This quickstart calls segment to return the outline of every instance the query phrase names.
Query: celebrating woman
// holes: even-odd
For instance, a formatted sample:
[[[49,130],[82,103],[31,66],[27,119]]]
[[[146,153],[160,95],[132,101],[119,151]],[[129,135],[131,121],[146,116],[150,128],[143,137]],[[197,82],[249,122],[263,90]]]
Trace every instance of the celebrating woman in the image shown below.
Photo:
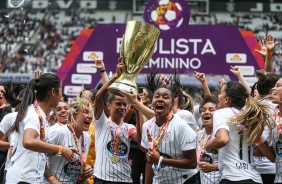
[[[10,184],[21,183],[31,183],[33,184],[42,183],[47,157],[47,155],[60,154],[70,162],[74,157],[73,150],[69,148],[64,147],[47,143],[46,142],[47,137],[48,123],[45,116],[49,113],[50,109],[56,107],[62,95],[61,82],[59,78],[54,74],[46,73],[37,78],[31,80],[28,85],[22,101],[19,106],[15,123],[12,130],[18,132],[18,138],[17,145],[13,145],[15,150],[11,159],[12,164],[7,171],[6,179],[6,183]]]
[[[76,183],[77,181],[81,181],[92,175],[93,171],[92,167],[85,167],[87,154],[88,152],[90,141],[90,137],[87,132],[93,117],[92,113],[92,109],[91,102],[87,99],[78,97],[70,101],[69,110],[69,116],[70,122],[69,124],[58,127],[55,129],[50,130],[48,142],[66,147],[78,149],[80,155],[75,155],[75,158],[69,162],[60,155],[58,154],[49,156],[49,171],[52,173],[45,172],[45,177],[47,177],[48,181],[55,179],[63,183]]]
[[[200,172],[200,176],[201,184],[218,184],[220,179],[220,174],[218,170],[218,156],[217,154],[209,153],[205,151],[205,145],[210,141],[212,137],[213,125],[213,115],[214,113],[217,109],[217,103],[216,99],[210,96],[211,97],[205,97],[201,103],[200,107],[201,109],[201,116],[203,123],[204,128],[201,131],[197,132],[197,160],[200,167],[199,166]]]
[[[266,140],[261,140],[260,138],[264,130],[265,125],[271,129],[272,125],[269,119],[270,115],[268,110],[269,106],[265,104],[256,103],[253,99],[247,92],[246,88],[239,82],[230,81],[221,88],[221,92],[218,97],[219,103],[218,107],[220,110],[215,111],[213,118],[214,127],[213,128],[213,133],[216,137],[206,145],[206,150],[210,151],[213,149],[219,149],[218,156],[218,165],[220,173],[222,174],[220,184],[238,183],[242,183],[246,184],[251,183],[263,183],[260,174],[251,166],[253,149],[252,144],[257,143],[258,146],[264,146],[265,148],[263,153],[265,156],[269,156],[269,154],[273,154],[269,148],[263,143]]]
[[[142,140],[141,144],[143,148],[147,150],[146,181],[145,183],[152,183],[152,178],[154,174],[153,183],[186,183],[184,184],[191,183],[196,184],[198,181],[195,171],[196,165],[196,133],[190,128],[188,124],[177,115],[173,115],[172,108],[174,104],[174,98],[178,96],[180,87],[179,77],[176,75],[170,78],[171,83],[168,85],[162,85],[154,70],[148,75],[147,80],[149,89],[153,94],[152,105],[155,115],[156,116],[144,123],[142,130]]]

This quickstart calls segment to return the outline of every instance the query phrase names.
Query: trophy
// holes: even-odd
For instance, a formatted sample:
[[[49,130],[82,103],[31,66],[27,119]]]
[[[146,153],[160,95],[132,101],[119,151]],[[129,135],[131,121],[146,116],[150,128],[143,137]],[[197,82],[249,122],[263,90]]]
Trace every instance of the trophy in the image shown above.
[[[159,29],[147,23],[138,21],[128,21],[126,26],[126,30],[124,35],[122,39],[122,42],[120,51],[120,55],[123,56],[126,67],[120,76],[114,83],[109,86],[108,91],[117,95],[119,95],[118,90],[121,90],[125,92],[130,93],[130,88],[138,95],[138,88],[135,81],[138,74],[145,66],[149,61],[155,49],[155,43],[159,35],[160,31]]]

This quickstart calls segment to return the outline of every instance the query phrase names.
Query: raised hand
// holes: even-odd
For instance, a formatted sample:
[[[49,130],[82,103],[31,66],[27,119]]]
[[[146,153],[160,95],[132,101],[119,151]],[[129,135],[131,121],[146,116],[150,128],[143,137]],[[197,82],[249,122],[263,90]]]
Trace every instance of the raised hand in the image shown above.
[[[34,77],[35,79],[40,77],[42,73],[43,72],[39,70],[35,72],[34,73],[33,79]]]
[[[131,104],[133,104],[137,102],[138,101],[137,94],[135,94],[135,93],[131,88],[130,91],[132,93],[127,93],[123,91],[118,91],[119,95],[120,93],[125,99],[126,97],[127,102]]]
[[[117,69],[116,74],[121,75],[121,74],[126,68],[126,66],[124,62],[124,58],[121,56],[118,60]]]
[[[95,57],[93,58],[94,60],[95,65],[93,66],[91,66],[99,70],[105,70],[105,66],[103,60],[102,61],[99,57]]]
[[[241,72],[239,67],[237,66],[231,66],[230,70],[234,75],[238,77],[239,76],[241,75]]]
[[[200,73],[196,71],[194,71],[194,77],[202,83],[206,81],[205,74],[204,73]]]
[[[274,48],[278,45],[278,42],[274,42],[274,39],[272,35],[270,34],[267,35],[266,44],[265,43],[267,50],[267,52],[273,52]]]
[[[266,57],[267,51],[266,43],[266,39],[262,39],[264,40],[259,41],[260,50],[256,50],[258,49],[254,50],[259,53],[262,57]]]
[[[225,74],[222,79],[219,80],[219,83],[221,89],[226,83],[227,83],[225,79]]]

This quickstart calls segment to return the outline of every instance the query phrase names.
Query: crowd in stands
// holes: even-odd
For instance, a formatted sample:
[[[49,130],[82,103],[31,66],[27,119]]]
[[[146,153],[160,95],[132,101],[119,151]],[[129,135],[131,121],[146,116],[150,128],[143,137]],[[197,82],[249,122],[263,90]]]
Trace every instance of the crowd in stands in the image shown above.
[[[0,10],[0,59],[0,73],[32,73],[39,69],[45,72],[56,72],[61,65],[70,49],[72,44],[83,28],[92,28],[98,23],[124,23],[130,19],[142,20],[142,16],[128,16],[128,12],[118,12],[109,14],[106,12],[100,12],[98,13],[93,10],[55,10],[49,11],[25,10],[21,9],[19,10]],[[190,24],[232,24],[237,25],[240,30],[250,30],[254,32],[258,41],[266,37],[268,33],[274,36],[276,42],[282,43],[282,33],[281,29],[282,15],[278,13],[259,14],[241,13],[210,13],[210,15],[202,15],[192,14]],[[282,53],[282,44],[279,44],[274,53],[274,69],[277,74],[281,75],[282,71],[281,61]]]

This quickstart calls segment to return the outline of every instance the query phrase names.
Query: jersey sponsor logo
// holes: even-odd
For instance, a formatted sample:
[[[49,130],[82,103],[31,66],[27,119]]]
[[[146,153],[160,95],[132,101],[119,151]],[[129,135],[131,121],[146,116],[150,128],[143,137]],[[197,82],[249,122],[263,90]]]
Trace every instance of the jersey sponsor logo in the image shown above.
[[[196,142],[196,140],[190,140],[186,142],[185,145],[195,144]]]
[[[162,141],[163,140],[165,142],[169,141],[170,137],[170,132],[168,132],[166,131],[163,135]]]
[[[202,157],[201,161],[208,162],[206,163],[212,164],[213,162],[213,160],[211,156],[205,153],[204,153]]]
[[[64,171],[65,175],[72,179],[76,179],[78,176],[80,172],[81,167],[81,163],[77,160],[75,160],[75,161],[67,163],[64,167]]]
[[[120,156],[124,156],[128,153],[128,149],[127,145],[123,142],[120,142],[118,146],[118,151],[117,155]],[[108,142],[107,146],[107,150],[112,154],[114,154],[113,150],[114,150],[113,144],[114,146],[114,141],[109,141],[111,142]]]

